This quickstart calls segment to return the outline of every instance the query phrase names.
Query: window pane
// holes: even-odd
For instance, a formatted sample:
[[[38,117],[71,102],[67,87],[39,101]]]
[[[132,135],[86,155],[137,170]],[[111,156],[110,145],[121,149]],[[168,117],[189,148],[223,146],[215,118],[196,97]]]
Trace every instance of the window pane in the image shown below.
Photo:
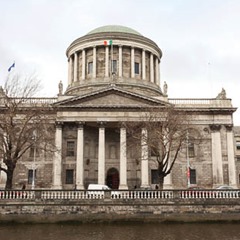
[[[196,184],[196,170],[194,169],[190,169],[190,184]]]
[[[113,60],[112,63],[113,64],[112,69],[112,73],[116,73],[117,71],[117,60]]]
[[[154,184],[159,184],[158,170],[151,170],[151,183]]]
[[[66,184],[73,184],[73,173],[74,173],[73,169],[67,169],[66,172]]]
[[[88,74],[92,74],[93,70],[93,62],[89,62],[88,65]]]
[[[240,142],[237,142],[236,145],[236,149],[239,150],[240,150]]]
[[[135,74],[139,74],[140,70],[139,67],[139,63],[135,62]]]
[[[33,169],[29,169],[28,172],[28,184],[32,184],[33,178]],[[37,174],[36,176],[36,169],[35,171],[35,176],[34,176],[36,180],[36,178]]]
[[[75,150],[74,152],[75,146],[75,142],[73,141],[67,141],[67,151],[66,155],[69,156],[75,156]]]
[[[188,147],[188,151],[189,157],[195,157],[194,144],[195,143],[189,143]]]

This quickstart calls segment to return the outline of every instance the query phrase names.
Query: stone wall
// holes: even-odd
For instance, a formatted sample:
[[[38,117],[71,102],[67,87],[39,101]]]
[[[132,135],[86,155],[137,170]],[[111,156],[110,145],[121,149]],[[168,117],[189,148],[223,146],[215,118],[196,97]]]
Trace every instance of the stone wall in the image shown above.
[[[71,221],[84,222],[101,222],[124,221],[158,222],[194,222],[217,221],[240,221],[240,199],[191,199],[150,199],[146,200],[136,199],[127,199],[123,200],[119,199],[86,200],[44,200],[36,199],[35,201],[24,199],[16,201],[1,200],[0,205],[0,222],[28,222],[43,223]]]

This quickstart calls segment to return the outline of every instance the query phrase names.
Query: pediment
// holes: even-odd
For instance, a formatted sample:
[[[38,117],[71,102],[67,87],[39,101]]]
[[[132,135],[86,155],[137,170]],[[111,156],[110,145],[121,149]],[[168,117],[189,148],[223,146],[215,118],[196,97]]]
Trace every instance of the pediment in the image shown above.
[[[138,94],[126,91],[121,89],[115,88],[110,88],[100,91],[96,92],[82,96],[76,96],[53,104],[57,107],[62,108],[136,108],[156,106],[164,106],[169,105],[169,103],[156,99]]]

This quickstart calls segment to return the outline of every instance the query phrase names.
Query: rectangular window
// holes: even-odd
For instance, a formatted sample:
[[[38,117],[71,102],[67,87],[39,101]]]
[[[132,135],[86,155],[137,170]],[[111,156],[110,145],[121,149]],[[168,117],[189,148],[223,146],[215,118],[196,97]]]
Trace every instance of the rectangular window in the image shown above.
[[[240,142],[236,142],[236,149],[239,150],[240,150]]]
[[[196,169],[191,169],[190,167],[190,184],[196,184]]]
[[[240,156],[237,156],[237,161],[240,161]]]
[[[67,141],[67,149],[66,156],[75,156],[75,142],[73,141]]]
[[[154,169],[152,169],[151,172],[151,184],[159,184],[159,179],[158,170]]]
[[[136,62],[135,63],[135,74],[139,74],[140,72],[140,64]]]
[[[113,60],[112,63],[112,73],[117,73],[117,60]]]
[[[195,143],[189,143],[188,146],[188,156],[191,158],[195,157],[194,144]]]
[[[92,74],[93,72],[93,62],[89,62],[88,65],[88,74]]]
[[[28,172],[28,184],[32,184],[33,180],[33,169],[29,169]],[[36,180],[36,175],[37,177],[36,172],[36,168],[34,174],[35,172],[34,177]]]
[[[73,180],[75,180],[73,178],[74,174],[74,170],[72,169],[67,169],[66,172],[66,184],[73,184]]]
[[[29,157],[34,157],[34,150],[35,152],[35,157],[39,157],[39,150],[36,146],[36,150],[34,146],[33,145],[30,149]]]

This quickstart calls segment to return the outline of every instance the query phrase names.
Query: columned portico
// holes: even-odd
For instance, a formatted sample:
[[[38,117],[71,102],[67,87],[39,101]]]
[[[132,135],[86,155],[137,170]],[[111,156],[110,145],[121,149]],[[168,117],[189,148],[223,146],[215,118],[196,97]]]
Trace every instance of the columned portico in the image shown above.
[[[56,150],[54,154],[53,163],[53,184],[52,188],[55,189],[62,189],[62,124],[61,122],[57,122],[56,124],[56,128],[55,139]]]
[[[221,137],[220,133],[221,125],[211,125],[210,127],[212,131],[211,133],[212,145],[212,162],[213,180],[213,186],[215,187],[223,184],[223,169],[222,156]]]

